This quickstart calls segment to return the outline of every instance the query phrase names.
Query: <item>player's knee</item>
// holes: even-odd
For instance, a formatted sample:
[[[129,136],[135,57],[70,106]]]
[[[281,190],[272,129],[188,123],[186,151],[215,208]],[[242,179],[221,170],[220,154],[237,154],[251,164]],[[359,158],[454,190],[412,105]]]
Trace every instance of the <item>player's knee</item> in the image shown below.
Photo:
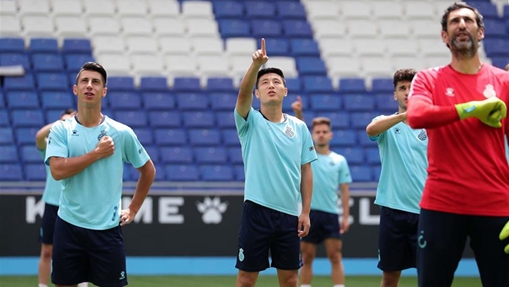
[[[239,277],[238,275],[237,280],[236,287],[250,287],[255,286],[256,281],[256,277],[251,276],[244,274],[239,274]]]
[[[289,277],[284,279],[283,282],[279,282],[281,283],[281,286],[288,287],[297,287],[298,285],[298,276],[291,276]]]
[[[333,264],[339,264],[341,260],[342,255],[341,252],[337,252],[337,251],[335,252],[329,252],[327,255],[329,259],[329,261]]]
[[[400,277],[401,272],[399,271],[389,272],[385,272],[384,270],[383,275],[381,287],[397,287]]]

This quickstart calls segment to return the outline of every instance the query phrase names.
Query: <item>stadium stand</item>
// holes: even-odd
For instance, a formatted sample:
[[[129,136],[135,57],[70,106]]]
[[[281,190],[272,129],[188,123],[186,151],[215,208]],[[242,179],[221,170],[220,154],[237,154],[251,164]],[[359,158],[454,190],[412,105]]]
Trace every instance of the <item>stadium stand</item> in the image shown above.
[[[393,89],[391,75],[398,68],[425,68],[448,63],[449,54],[439,35],[441,13],[450,1],[436,0],[405,1],[393,0],[334,1],[324,0],[245,1],[237,0],[189,1],[165,0],[75,0],[71,1],[55,0],[0,0],[0,66],[21,65],[25,70],[25,76],[2,77],[0,92],[0,180],[17,181],[43,180],[44,169],[33,143],[34,133],[43,124],[57,119],[63,109],[74,106],[76,102],[71,90],[78,70],[84,62],[95,60],[104,65],[109,74],[109,92],[103,103],[106,114],[133,127],[159,169],[157,181],[240,181],[244,179],[240,146],[232,114],[236,100],[237,86],[261,37],[265,37],[270,60],[268,64],[282,68],[286,75],[289,94],[284,103],[284,112],[292,113],[290,105],[299,94],[302,98],[308,126],[314,116],[326,116],[332,119],[334,134],[331,146],[349,160],[354,181],[378,181],[380,160],[375,144],[368,139],[363,129],[375,115],[393,113],[397,105],[392,98]],[[509,4],[503,0],[468,1],[485,15],[486,35],[480,51],[483,60],[501,68],[509,62]],[[124,174],[124,180],[137,180],[137,172],[129,166]],[[255,98],[253,106],[258,109],[259,101]]]

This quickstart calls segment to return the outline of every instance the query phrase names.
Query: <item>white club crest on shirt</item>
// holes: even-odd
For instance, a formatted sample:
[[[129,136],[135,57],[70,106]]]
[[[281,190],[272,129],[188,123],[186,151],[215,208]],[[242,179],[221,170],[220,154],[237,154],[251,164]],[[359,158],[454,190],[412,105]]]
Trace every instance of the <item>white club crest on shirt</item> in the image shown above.
[[[286,133],[284,134],[291,138],[294,137],[295,133],[290,125],[286,125],[284,133]]]
[[[446,90],[446,96],[453,97],[455,96],[454,91],[454,89],[450,87],[449,86]]]
[[[484,92],[483,90],[483,95],[487,98],[497,97],[496,96],[496,91],[494,89],[493,85],[489,84],[487,85],[486,86]]]

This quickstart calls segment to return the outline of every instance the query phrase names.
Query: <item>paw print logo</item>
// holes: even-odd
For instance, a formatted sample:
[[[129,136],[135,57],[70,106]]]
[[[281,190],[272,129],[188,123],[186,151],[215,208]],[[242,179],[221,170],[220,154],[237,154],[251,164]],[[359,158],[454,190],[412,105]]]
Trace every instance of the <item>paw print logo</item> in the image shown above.
[[[219,224],[222,220],[222,214],[226,211],[228,204],[227,202],[221,202],[220,197],[215,197],[212,199],[209,197],[205,197],[204,202],[197,202],[197,208],[200,213],[202,213],[202,219],[205,224]]]

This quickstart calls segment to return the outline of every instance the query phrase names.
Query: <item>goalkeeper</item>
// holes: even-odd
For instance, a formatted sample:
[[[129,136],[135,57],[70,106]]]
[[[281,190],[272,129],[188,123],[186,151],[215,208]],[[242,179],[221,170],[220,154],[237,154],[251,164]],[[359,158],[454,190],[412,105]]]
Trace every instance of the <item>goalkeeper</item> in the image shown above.
[[[423,192],[418,231],[417,267],[419,287],[442,287],[451,286],[456,268],[464,250],[467,238],[470,238],[470,246],[474,252],[483,287],[509,287],[509,255],[503,251],[509,240],[504,238],[509,231],[500,232],[509,220],[509,166],[505,156],[504,138],[509,137],[509,122],[506,117],[509,100],[509,73],[481,61],[478,54],[479,43],[484,37],[484,27],[480,13],[474,8],[462,2],[456,2],[447,9],[442,19],[442,39],[450,50],[453,61],[448,65],[421,71],[414,78],[409,98],[407,117],[411,128],[426,128],[429,137],[428,150],[428,176]]]

